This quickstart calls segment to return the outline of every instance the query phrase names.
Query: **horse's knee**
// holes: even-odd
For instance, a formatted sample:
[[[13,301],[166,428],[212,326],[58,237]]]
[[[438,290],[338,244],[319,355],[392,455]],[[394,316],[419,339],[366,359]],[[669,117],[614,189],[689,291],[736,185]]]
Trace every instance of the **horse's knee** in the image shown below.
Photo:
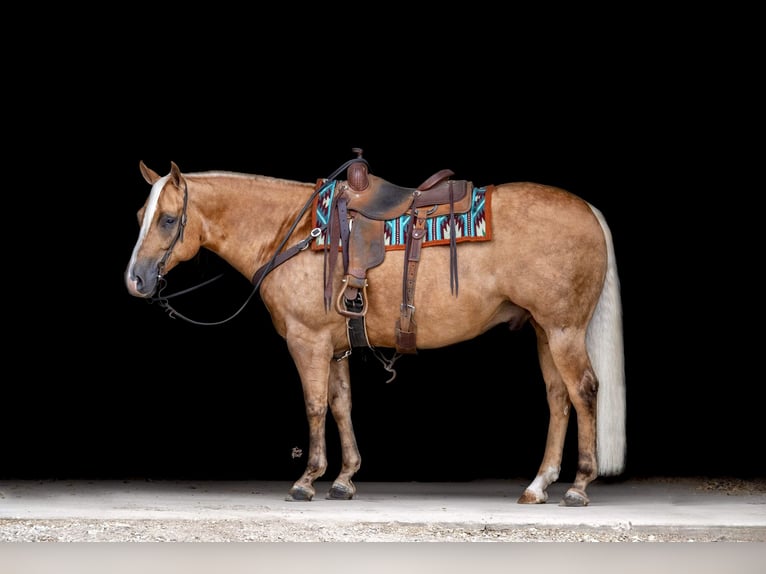
[[[306,401],[305,411],[307,416],[309,420],[316,419],[322,419],[326,417],[327,411],[327,401]]]

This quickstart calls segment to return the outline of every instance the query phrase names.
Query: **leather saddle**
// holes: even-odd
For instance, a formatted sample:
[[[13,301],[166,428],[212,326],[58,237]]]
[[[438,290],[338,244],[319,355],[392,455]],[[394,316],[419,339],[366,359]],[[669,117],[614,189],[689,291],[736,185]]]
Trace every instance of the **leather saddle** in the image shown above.
[[[450,214],[450,283],[453,294],[458,295],[455,213],[462,213],[471,209],[471,182],[449,179],[454,173],[447,169],[438,171],[416,188],[400,187],[370,173],[366,161],[361,158],[362,149],[354,148],[359,158],[347,168],[347,180],[338,183],[331,207],[325,251],[325,307],[330,308],[333,289],[331,281],[339,250],[331,247],[341,245],[344,269],[343,285],[335,301],[335,310],[347,318],[349,344],[353,347],[369,346],[364,319],[368,309],[367,289],[367,271],[383,262],[386,254],[385,235],[385,222],[405,215],[411,216],[406,231],[401,313],[396,323],[397,353],[416,353],[416,324],[414,318],[414,297],[417,268],[427,219],[439,215]]]

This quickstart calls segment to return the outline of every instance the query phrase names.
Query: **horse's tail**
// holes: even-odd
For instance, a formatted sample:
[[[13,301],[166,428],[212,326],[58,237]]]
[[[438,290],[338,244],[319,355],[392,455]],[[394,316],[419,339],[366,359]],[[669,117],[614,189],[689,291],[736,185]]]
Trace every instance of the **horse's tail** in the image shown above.
[[[617,475],[623,472],[625,465],[626,437],[626,408],[622,310],[619,281],[611,232],[602,213],[598,209],[591,205],[592,210],[602,227],[607,247],[607,271],[603,287],[593,316],[587,330],[586,343],[591,362],[599,383],[597,398],[597,451],[599,475],[606,476]]]

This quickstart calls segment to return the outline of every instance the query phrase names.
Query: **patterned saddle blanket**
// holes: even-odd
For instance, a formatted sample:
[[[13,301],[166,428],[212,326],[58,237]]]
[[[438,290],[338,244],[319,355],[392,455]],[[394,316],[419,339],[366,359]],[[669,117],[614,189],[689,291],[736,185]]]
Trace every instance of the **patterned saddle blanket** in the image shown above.
[[[491,186],[479,187],[474,186],[470,194],[468,209],[461,213],[456,208],[455,219],[456,242],[472,241],[488,241],[492,239],[491,218]],[[323,229],[322,233],[311,245],[314,250],[324,250],[328,242],[327,233],[331,207],[338,182],[334,181],[316,197],[313,212],[313,227]],[[426,218],[423,247],[450,244],[450,214],[440,214]],[[405,230],[413,217],[410,213],[384,221],[384,244],[386,250],[405,250]]]

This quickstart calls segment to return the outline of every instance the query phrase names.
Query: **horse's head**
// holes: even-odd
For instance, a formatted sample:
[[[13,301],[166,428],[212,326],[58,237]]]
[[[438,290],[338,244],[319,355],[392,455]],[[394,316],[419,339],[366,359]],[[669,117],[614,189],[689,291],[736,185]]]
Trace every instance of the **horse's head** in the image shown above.
[[[148,298],[154,294],[162,277],[180,262],[190,259],[196,255],[200,247],[198,230],[191,229],[195,224],[189,220],[188,214],[189,210],[188,183],[176,164],[172,161],[170,173],[162,178],[141,161],[139,166],[144,178],[152,187],[149,197],[137,214],[140,227],[140,232],[125,273],[125,283],[130,294],[137,297]]]

